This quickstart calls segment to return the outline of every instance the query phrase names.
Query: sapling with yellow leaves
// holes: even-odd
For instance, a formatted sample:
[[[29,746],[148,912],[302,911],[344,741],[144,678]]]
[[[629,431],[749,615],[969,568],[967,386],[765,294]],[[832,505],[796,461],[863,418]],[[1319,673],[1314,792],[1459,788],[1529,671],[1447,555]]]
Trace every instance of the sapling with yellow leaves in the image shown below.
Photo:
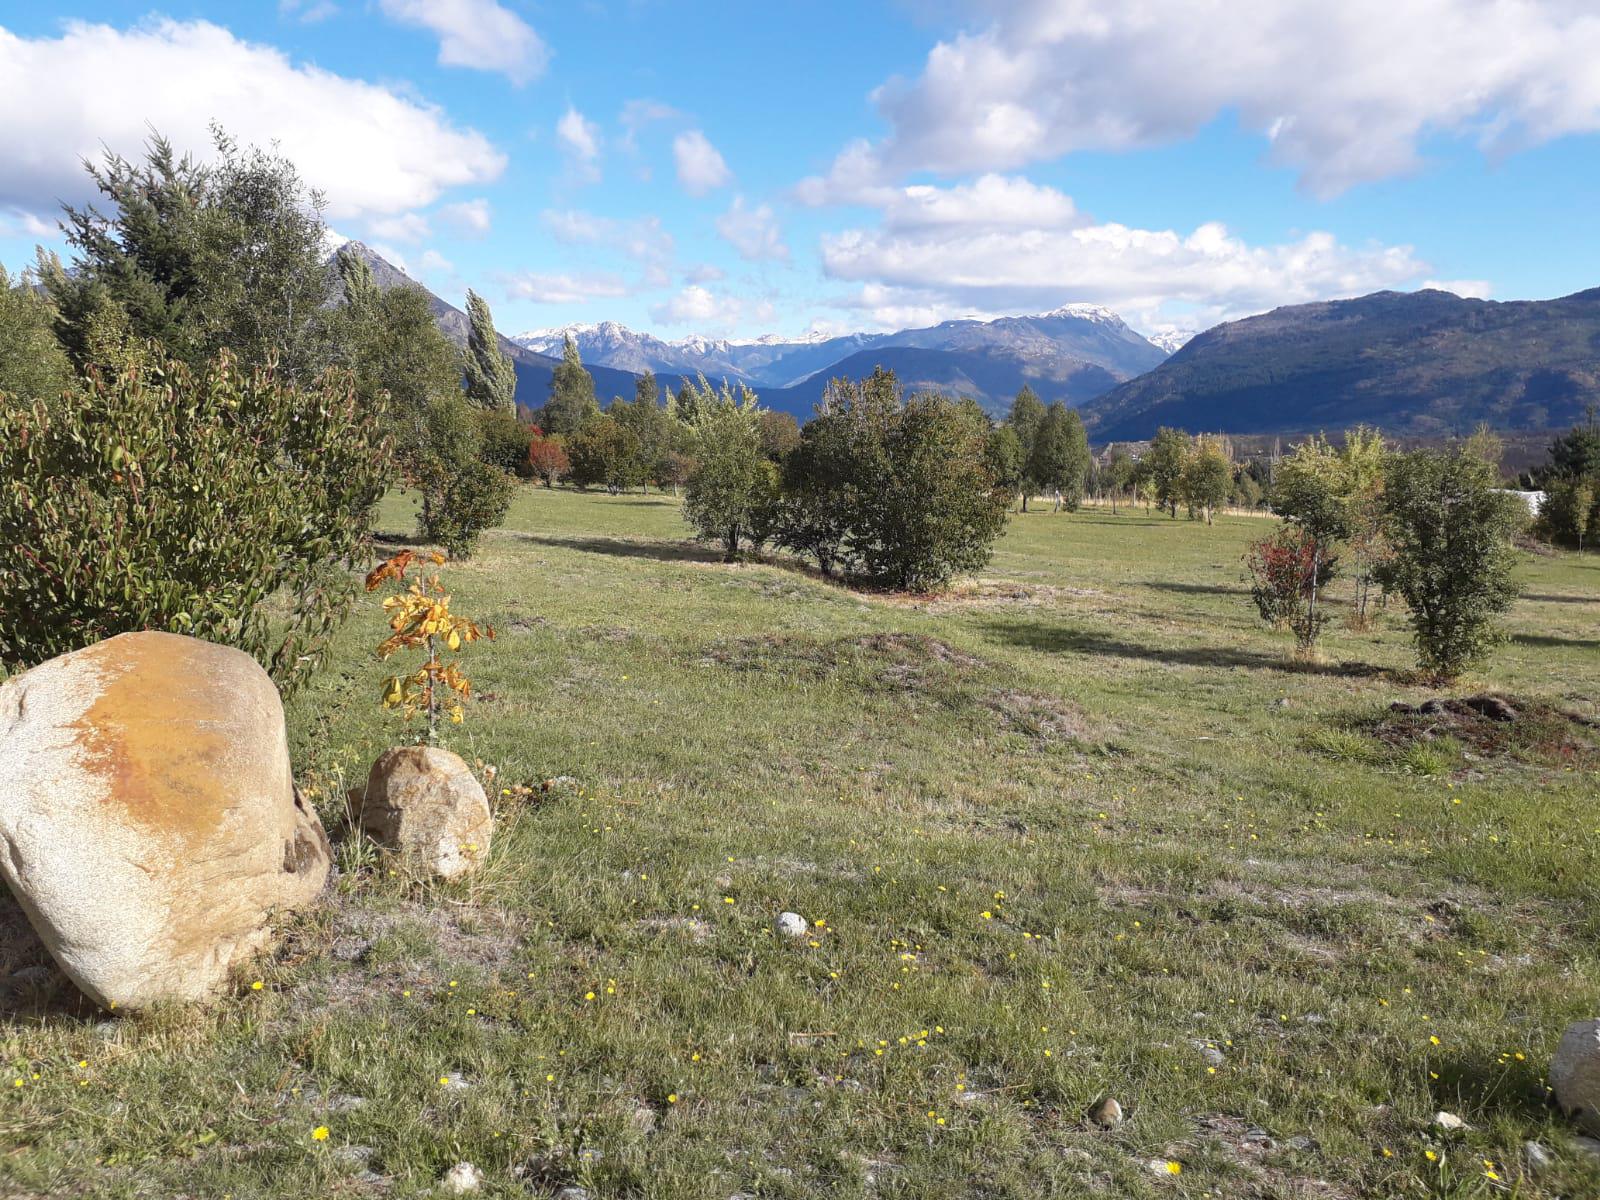
[[[370,593],[391,580],[406,585],[383,600],[392,634],[376,648],[379,658],[386,660],[403,649],[423,649],[428,657],[414,672],[391,675],[383,682],[382,701],[385,708],[398,710],[407,721],[421,713],[427,719],[427,744],[436,746],[439,713],[446,710],[452,723],[460,723],[464,716],[463,703],[471,698],[471,685],[456,661],[443,661],[441,653],[457,654],[464,645],[483,637],[494,638],[494,631],[450,610],[451,597],[445,590],[437,573],[406,580],[406,573],[416,558],[416,553],[408,549],[392,556],[368,574],[365,588]],[[423,560],[439,567],[447,561],[444,555],[434,552]]]

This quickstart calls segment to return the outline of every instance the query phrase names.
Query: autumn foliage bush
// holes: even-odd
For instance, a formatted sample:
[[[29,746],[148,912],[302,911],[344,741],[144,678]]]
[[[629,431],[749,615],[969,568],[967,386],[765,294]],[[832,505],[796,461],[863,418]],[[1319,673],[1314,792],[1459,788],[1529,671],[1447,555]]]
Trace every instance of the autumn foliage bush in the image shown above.
[[[1263,620],[1274,627],[1293,630],[1301,653],[1310,653],[1326,617],[1325,610],[1313,607],[1312,598],[1317,590],[1326,586],[1334,571],[1335,559],[1312,535],[1298,526],[1284,525],[1268,536],[1249,543],[1244,562],[1251,581],[1251,595]]]

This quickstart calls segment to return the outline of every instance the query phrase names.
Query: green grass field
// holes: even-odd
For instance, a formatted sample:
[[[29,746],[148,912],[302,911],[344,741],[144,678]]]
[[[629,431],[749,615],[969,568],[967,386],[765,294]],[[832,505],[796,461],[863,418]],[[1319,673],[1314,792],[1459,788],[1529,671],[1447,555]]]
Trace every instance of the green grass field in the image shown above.
[[[1264,521],[1225,517],[1214,527],[1135,512],[1016,516],[983,578],[933,601],[856,594],[791,564],[726,566],[690,542],[670,499],[526,490],[475,559],[446,569],[458,608],[499,632],[462,656],[481,696],[446,744],[496,770],[500,823],[488,865],[467,884],[413,882],[347,839],[334,898],[289,926],[283,951],[214,1008],[108,1022],[58,1009],[5,1017],[0,1195],[309,1197],[426,1195],[457,1160],[479,1165],[490,1196],[550,1195],[576,1185],[598,1198],[1579,1196],[1600,1194],[1600,1173],[1547,1103],[1542,1071],[1566,1022],[1600,1014],[1600,828],[1593,734],[1534,704],[1515,735],[1423,738],[1386,706],[1434,694],[1408,683],[1409,633],[1393,609],[1364,634],[1330,625],[1322,665],[1296,668],[1289,636],[1260,627],[1241,578],[1241,551]],[[1600,716],[1600,558],[1525,556],[1510,642],[1455,695],[1486,689]],[[337,660],[289,706],[296,768],[330,825],[377,752],[409,735],[378,707],[380,614],[372,602],[345,628]],[[1128,1111],[1116,1130],[1090,1128],[1083,1113],[1108,1094]],[[789,942],[770,928],[783,909],[815,922],[813,937]],[[1529,1177],[1520,1146],[1535,1137],[1553,1152],[1556,1166]],[[382,524],[408,530],[409,504],[388,501]],[[1441,1108],[1471,1124],[1463,1134],[1431,1128]]]

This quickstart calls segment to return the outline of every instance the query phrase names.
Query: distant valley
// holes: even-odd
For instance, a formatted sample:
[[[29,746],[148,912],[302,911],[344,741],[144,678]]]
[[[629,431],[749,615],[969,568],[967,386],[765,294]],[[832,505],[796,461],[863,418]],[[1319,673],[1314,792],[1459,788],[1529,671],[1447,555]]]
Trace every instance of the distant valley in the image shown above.
[[[1072,303],[1050,312],[988,321],[960,320],[891,333],[736,340],[694,336],[668,341],[610,321],[529,331],[500,339],[517,368],[519,405],[533,411],[544,404],[565,336],[572,336],[603,400],[632,395],[638,376],[652,370],[665,388],[698,374],[751,385],[766,406],[807,419],[831,377],[862,377],[880,365],[894,370],[908,390],[928,389],[970,396],[998,415],[1022,386],[1079,408],[1095,442],[1149,438],[1159,425],[1243,435],[1335,431],[1363,421],[1397,435],[1431,438],[1469,432],[1479,421],[1512,433],[1560,428],[1573,424],[1600,398],[1600,288],[1553,300],[1497,302],[1463,298],[1444,291],[1382,292],[1354,299],[1284,307],[1197,333],[1144,338],[1108,308]],[[468,319],[460,309],[429,293],[439,325],[454,342],[465,345]],[[416,283],[369,248],[352,242],[383,287]]]

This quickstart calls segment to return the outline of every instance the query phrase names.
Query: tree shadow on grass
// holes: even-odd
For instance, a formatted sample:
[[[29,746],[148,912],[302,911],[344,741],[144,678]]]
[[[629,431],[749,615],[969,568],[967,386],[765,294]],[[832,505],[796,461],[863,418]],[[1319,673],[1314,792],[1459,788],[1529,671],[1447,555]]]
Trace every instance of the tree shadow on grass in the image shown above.
[[[645,541],[596,536],[569,537],[515,533],[517,540],[559,549],[629,558],[642,558],[668,562],[692,562],[717,563],[722,561],[721,553],[707,547],[685,542]]]
[[[1600,649],[1600,640],[1569,638],[1550,635],[1520,634],[1512,634],[1510,640],[1518,644],[1531,647],[1554,648]]]
[[[1218,584],[1199,584],[1160,580],[1145,581],[1145,586],[1162,591],[1186,594],[1203,595],[1222,595],[1247,597],[1251,594],[1249,590],[1241,587]]]
[[[1600,595],[1583,595],[1536,593],[1523,593],[1519,598],[1523,600],[1550,603],[1600,604]]]
[[[1162,647],[1131,642],[1084,630],[1024,622],[987,622],[987,630],[1013,645],[1049,653],[1071,653],[1154,662],[1165,664],[1227,669],[1242,668],[1290,673],[1353,677],[1378,677],[1385,673],[1382,668],[1359,662],[1309,663],[1235,647]]]

